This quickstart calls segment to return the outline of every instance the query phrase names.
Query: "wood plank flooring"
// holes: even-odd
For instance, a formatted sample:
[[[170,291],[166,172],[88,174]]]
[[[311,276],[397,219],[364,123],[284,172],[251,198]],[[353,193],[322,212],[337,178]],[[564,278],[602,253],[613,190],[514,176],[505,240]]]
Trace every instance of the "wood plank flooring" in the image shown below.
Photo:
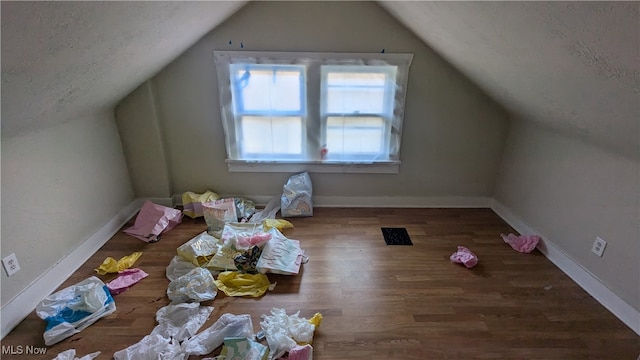
[[[310,259],[298,276],[269,276],[271,282],[277,281],[276,288],[259,299],[226,297],[220,291],[216,299],[204,304],[216,307],[203,330],[224,313],[251,314],[256,332],[262,316],[275,306],[308,318],[319,311],[325,317],[314,338],[314,360],[335,359],[620,359],[635,360],[640,353],[640,338],[552,264],[537,250],[530,254],[517,253],[502,241],[499,234],[514,231],[489,209],[439,209],[315,208],[313,217],[290,219],[296,228],[284,232],[288,237],[300,240]],[[65,349],[76,348],[78,356],[101,350],[100,359],[112,359],[113,353],[137,342],[154,328],[156,310],[169,303],[166,293],[168,281],[164,273],[178,246],[206,229],[204,220],[184,218],[183,223],[163,236],[160,242],[149,244],[119,232],[61,286],[66,287],[95,274],[94,269],[108,256],[118,259],[135,251],[144,252],[135,266],[147,272],[150,276],[115,298],[117,311],[81,332],[49,348],[44,356],[3,354],[1,359],[51,359]],[[45,322],[32,313],[1,342],[3,349],[31,346],[42,347]],[[380,227],[406,227],[414,246],[386,246]],[[449,257],[459,245],[467,246],[480,258],[479,264],[473,270],[450,262]],[[106,282],[115,276],[98,276]]]

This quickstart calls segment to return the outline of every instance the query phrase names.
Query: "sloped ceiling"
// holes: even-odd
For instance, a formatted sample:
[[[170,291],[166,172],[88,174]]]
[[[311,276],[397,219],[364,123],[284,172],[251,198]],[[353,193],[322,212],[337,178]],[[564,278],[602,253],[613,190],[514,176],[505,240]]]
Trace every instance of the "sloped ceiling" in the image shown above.
[[[117,1],[98,2],[90,1],[68,2],[47,1],[18,2],[1,1],[2,138],[13,136],[72,119],[85,116],[99,110],[112,108],[130,92],[165,66],[247,2],[244,1],[214,2],[150,1],[121,2]]]
[[[380,1],[383,7],[518,118],[532,121],[581,137],[625,155],[640,159],[640,2],[474,2]],[[112,107],[137,86],[152,76],[204,35],[244,5],[246,1],[180,2],[1,2],[2,59],[2,137],[12,136]]]
[[[640,158],[640,2],[494,2],[474,1],[470,2],[382,1],[381,5],[402,22],[424,41],[465,74],[518,118],[534,121],[562,132],[578,136],[630,157]]]

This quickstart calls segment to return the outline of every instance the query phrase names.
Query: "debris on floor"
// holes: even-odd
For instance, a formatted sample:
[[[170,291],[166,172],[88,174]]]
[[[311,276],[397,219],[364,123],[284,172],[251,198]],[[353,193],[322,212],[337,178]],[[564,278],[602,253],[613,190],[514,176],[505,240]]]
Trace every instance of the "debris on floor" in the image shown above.
[[[318,313],[310,320],[299,317],[299,312],[291,315],[287,315],[284,309],[275,308],[271,310],[271,315],[262,315],[263,320],[260,324],[262,330],[266,338],[270,350],[269,359],[278,359],[295,348],[299,345],[309,345],[312,341],[315,329],[319,326],[322,319],[322,315]]]
[[[261,255],[256,264],[256,268],[259,272],[264,274],[269,273],[287,275],[298,275],[301,264],[309,260],[301,248],[299,240],[288,239],[275,228],[270,230],[274,236],[265,244]]]
[[[309,173],[305,172],[291,176],[287,182],[283,187],[283,191],[281,199],[281,213],[283,217],[304,217],[313,215],[312,194],[312,185]]]
[[[177,248],[177,254],[184,259],[189,261],[198,267],[203,266],[207,266],[212,255],[216,253],[219,247],[217,239],[206,232],[202,232],[183,244]]]
[[[261,297],[271,286],[269,280],[265,274],[253,274],[243,273],[236,271],[227,271],[220,273],[215,281],[217,288],[222,291],[228,296],[238,296]]]
[[[113,257],[107,257],[99,267],[94,270],[100,275],[105,275],[108,273],[117,273],[133,266],[136,261],[142,256],[142,252],[135,252],[131,254],[123,257],[119,260],[116,261]]]
[[[113,356],[114,360],[153,360],[162,359],[183,360],[187,358],[183,353],[179,341],[172,338],[166,338],[158,334],[151,334],[146,336],[141,340],[125,349],[115,352]]]
[[[133,269],[126,269],[118,273],[119,275],[114,279],[106,284],[112,295],[116,295],[121,293],[125,291],[135,284],[148,276],[148,274],[142,270],[137,268]]]
[[[507,235],[501,234],[502,239],[508,244],[515,250],[522,253],[531,253],[536,247],[540,240],[540,237],[536,235],[525,235],[517,236],[511,233]]]
[[[94,359],[100,355],[101,353],[100,351],[88,354],[80,358],[76,357],[76,350],[74,349],[69,349],[59,353],[53,360],[90,360]]]
[[[204,194],[198,194],[189,191],[182,194],[183,214],[191,218],[195,218],[204,216],[202,204],[208,202],[220,199],[220,195],[211,191],[207,190]]]
[[[213,300],[217,294],[217,289],[213,277],[209,271],[200,267],[196,267],[184,275],[169,283],[167,291],[168,298],[174,303],[190,302],[195,301],[199,302]]]
[[[203,326],[213,310],[213,307],[202,306],[198,303],[185,303],[174,305],[168,305],[160,309],[156,313],[156,320],[158,324],[151,333],[138,342],[124,349],[114,353],[114,359],[119,360],[146,360],[167,359],[178,360],[187,358],[180,343],[195,335],[199,329]]]
[[[225,358],[241,358],[247,360],[277,359],[283,356],[293,360],[311,360],[313,349],[310,344],[315,330],[323,319],[319,312],[309,320],[299,317],[299,312],[288,316],[283,309],[271,309],[271,315],[263,315],[261,337],[255,338],[251,316],[224,313],[208,328],[198,333],[214,310],[213,306],[203,306],[199,303],[214,300],[219,290],[227,296],[261,297],[269,290],[274,290],[276,284],[269,281],[268,274],[299,275],[301,265],[309,261],[299,241],[287,238],[282,232],[293,227],[292,222],[274,217],[282,208],[284,216],[312,216],[311,181],[307,172],[291,177],[283,189],[283,194],[272,198],[264,209],[256,211],[253,201],[238,197],[222,198],[211,190],[199,195],[190,191],[183,194],[184,211],[173,209],[146,201],[137,215],[134,225],[123,231],[146,242],[158,242],[160,235],[180,224],[183,215],[193,218],[204,216],[207,229],[176,248],[176,254],[166,268],[166,276],[169,281],[166,292],[171,303],[157,311],[156,318],[158,325],[138,342],[113,354],[115,360],[187,359],[190,355],[200,356],[209,354],[218,349]],[[108,257],[95,271],[101,275],[119,273],[107,285],[95,276],[49,296],[37,308],[37,315],[48,322],[44,336],[46,345],[52,345],[82,330],[99,319],[114,312],[116,308],[112,295],[121,293],[149,275],[141,269],[131,268],[143,253],[135,252],[118,260]],[[60,360],[75,360],[75,352],[60,353]]]
[[[457,251],[450,256],[450,260],[455,263],[463,264],[466,268],[471,268],[477,265],[478,259],[476,255],[467,248],[463,246],[458,246]]]
[[[49,295],[36,306],[36,315],[47,322],[44,334],[45,345],[50,346],[83,330],[101,318],[115,312],[116,306],[108,288],[101,280],[93,276],[76,284]]]
[[[238,315],[224,313],[213,325],[185,341],[182,346],[187,355],[205,355],[209,354],[222,345],[225,338],[230,337],[254,338],[252,318],[249,314]]]
[[[220,359],[231,359],[254,360],[267,360],[268,352],[268,347],[249,338],[237,337],[226,337],[224,340],[223,347],[220,354]]]
[[[160,235],[172,229],[182,221],[182,211],[153,203],[149,201],[145,201],[135,220],[134,225],[124,230],[124,232],[141,240],[147,242],[155,242],[160,239]]]
[[[292,228],[294,227],[292,223],[286,220],[282,219],[274,219],[269,218],[262,220],[262,222],[263,226],[266,231],[270,230],[272,228],[276,228],[281,232],[285,229]]]
[[[198,303],[182,303],[180,304],[171,304],[159,309],[156,313],[156,320],[158,324],[153,330],[151,334],[158,334],[166,338],[173,338],[179,341],[183,341],[195,335],[208,319],[214,308],[210,306],[202,306]]]

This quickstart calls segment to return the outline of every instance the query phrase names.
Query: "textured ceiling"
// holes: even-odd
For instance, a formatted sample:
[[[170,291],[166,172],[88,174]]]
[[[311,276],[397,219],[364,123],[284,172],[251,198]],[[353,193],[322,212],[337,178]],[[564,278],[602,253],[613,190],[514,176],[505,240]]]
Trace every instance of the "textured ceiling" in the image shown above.
[[[2,120],[2,137],[14,136],[40,128],[91,114],[102,109],[109,109],[139,85],[152,76],[243,5],[245,1],[225,2],[167,2],[163,1],[109,2],[43,2],[13,2],[1,1],[1,14]]]
[[[522,119],[534,121],[566,133],[576,135],[630,157],[640,159],[640,2],[467,2],[385,1],[379,3],[424,41],[465,74],[513,114]]]
[[[539,123],[607,147],[625,155],[640,159],[640,2],[470,2],[384,1],[378,3],[517,117]],[[180,2],[13,2],[1,1],[2,64],[2,137],[12,136],[110,108],[141,83],[152,76],[243,5],[246,1]]]

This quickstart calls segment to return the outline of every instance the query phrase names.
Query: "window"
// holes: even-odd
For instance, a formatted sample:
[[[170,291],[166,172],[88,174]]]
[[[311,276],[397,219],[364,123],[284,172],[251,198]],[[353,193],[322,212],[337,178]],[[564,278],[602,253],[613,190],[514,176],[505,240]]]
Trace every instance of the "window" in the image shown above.
[[[228,162],[231,171],[309,171],[368,172],[398,172],[400,140],[408,73],[412,54],[289,53],[229,51],[215,51],[215,55]]]

